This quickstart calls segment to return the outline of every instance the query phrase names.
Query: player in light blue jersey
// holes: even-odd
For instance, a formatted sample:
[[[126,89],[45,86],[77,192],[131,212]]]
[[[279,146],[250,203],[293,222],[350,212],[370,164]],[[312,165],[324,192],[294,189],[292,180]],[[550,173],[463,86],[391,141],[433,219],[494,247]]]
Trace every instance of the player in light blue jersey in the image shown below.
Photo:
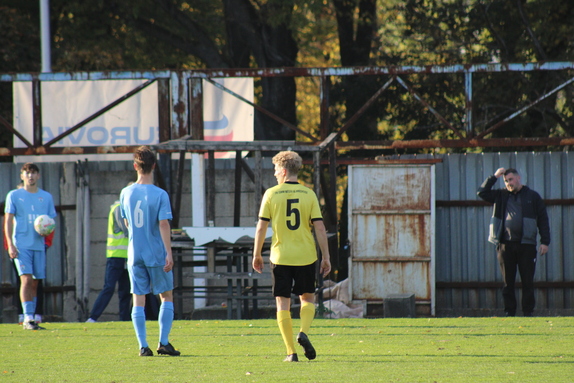
[[[38,166],[32,163],[25,163],[21,169],[20,177],[23,182],[23,187],[9,192],[6,198],[5,215],[5,230],[9,255],[16,265],[21,282],[20,295],[24,316],[24,329],[36,330],[43,329],[34,320],[36,305],[38,281],[46,277],[46,264],[45,239],[34,230],[34,220],[39,216],[44,214],[53,218],[57,217],[51,194],[39,188],[38,183],[40,175]]]
[[[129,229],[128,268],[134,305],[132,309],[132,320],[140,348],[140,356],[154,356],[148,345],[146,337],[146,327],[144,310],[146,294],[152,292],[160,295],[161,301],[159,316],[159,342],[157,350],[158,354],[177,356],[181,355],[169,342],[169,336],[174,317],[173,294],[173,260],[171,248],[171,230],[169,222],[172,216],[169,198],[166,192],[153,184],[153,170],[156,165],[156,156],[146,145],[138,148],[134,154],[134,167],[138,176],[136,183],[123,189],[120,196],[121,213]]]

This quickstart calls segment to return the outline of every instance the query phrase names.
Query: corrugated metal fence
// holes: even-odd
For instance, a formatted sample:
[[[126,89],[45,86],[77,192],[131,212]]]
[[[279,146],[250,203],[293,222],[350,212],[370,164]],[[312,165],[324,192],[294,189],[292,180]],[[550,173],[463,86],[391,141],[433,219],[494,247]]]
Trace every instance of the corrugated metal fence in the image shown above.
[[[521,174],[522,182],[538,192],[546,202],[551,226],[551,243],[548,255],[539,258],[535,277],[537,305],[535,315],[574,315],[574,206],[569,199],[574,199],[574,156],[567,152],[545,153],[520,153],[459,154],[415,156],[419,159],[442,159],[436,166],[436,285],[437,289],[436,304],[437,316],[462,315],[474,316],[491,315],[501,315],[503,311],[501,292],[502,280],[496,259],[495,246],[487,241],[489,221],[492,213],[492,206],[483,204],[476,194],[478,186],[499,167],[516,168]],[[494,188],[505,187],[500,179]],[[401,156],[401,160],[414,157]]]

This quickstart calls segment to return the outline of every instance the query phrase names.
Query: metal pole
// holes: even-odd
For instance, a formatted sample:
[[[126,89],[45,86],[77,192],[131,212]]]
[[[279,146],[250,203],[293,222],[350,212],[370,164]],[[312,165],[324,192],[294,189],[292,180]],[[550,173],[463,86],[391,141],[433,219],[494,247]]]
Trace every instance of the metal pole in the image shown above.
[[[41,71],[45,73],[46,72],[51,72],[51,45],[50,22],[50,17],[49,0],[40,0],[40,11],[41,33]]]
[[[197,227],[201,227],[205,226],[205,175],[204,158],[203,154],[195,153],[191,153],[191,188],[192,226]],[[194,309],[206,307],[207,302],[205,293],[201,294],[194,289]],[[193,250],[194,254],[193,261],[206,261],[205,249],[196,249]],[[194,278],[194,285],[196,289],[204,289],[208,282],[203,278]],[[205,266],[194,266],[193,273],[204,273],[212,270],[207,270]]]
[[[474,136],[473,129],[473,100],[472,77],[472,72],[465,72],[465,95],[466,100],[465,104],[466,114],[466,128],[467,138],[471,138]]]
[[[263,194],[262,185],[263,185],[262,178],[262,154],[261,150],[255,150],[254,156],[255,160],[255,168],[254,172],[255,178],[255,202],[253,218],[255,219],[255,224],[258,220],[259,210]]]

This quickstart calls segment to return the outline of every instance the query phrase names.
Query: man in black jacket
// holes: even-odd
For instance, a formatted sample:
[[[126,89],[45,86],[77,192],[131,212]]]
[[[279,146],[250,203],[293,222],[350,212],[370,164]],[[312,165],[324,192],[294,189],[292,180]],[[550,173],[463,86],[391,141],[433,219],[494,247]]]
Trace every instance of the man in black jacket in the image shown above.
[[[522,308],[524,316],[532,316],[535,304],[534,289],[533,285],[537,255],[536,245],[538,231],[541,237],[541,244],[537,250],[540,255],[546,254],[550,243],[550,234],[548,214],[542,199],[538,193],[522,184],[519,173],[514,169],[499,168],[494,175],[487,178],[479,188],[477,194],[481,199],[494,204],[493,214],[490,224],[488,240],[497,246],[497,255],[504,283],[502,292],[504,301],[504,309],[507,316],[515,316],[517,307],[515,292],[515,283],[517,267],[520,274],[522,285]],[[491,190],[495,183],[504,174],[505,189]]]

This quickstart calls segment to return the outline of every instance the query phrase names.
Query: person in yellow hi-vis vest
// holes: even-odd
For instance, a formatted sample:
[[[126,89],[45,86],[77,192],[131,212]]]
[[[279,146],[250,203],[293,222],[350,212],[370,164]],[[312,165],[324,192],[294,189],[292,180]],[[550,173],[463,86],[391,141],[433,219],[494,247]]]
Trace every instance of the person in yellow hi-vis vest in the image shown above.
[[[107,247],[106,254],[107,258],[104,285],[94,304],[87,322],[96,322],[103,312],[109,303],[114,293],[116,283],[118,286],[119,312],[121,321],[131,321],[131,300],[129,276],[126,266],[129,240],[128,235],[128,230],[121,216],[120,208],[120,202],[116,201],[111,206],[108,218],[107,243]]]

